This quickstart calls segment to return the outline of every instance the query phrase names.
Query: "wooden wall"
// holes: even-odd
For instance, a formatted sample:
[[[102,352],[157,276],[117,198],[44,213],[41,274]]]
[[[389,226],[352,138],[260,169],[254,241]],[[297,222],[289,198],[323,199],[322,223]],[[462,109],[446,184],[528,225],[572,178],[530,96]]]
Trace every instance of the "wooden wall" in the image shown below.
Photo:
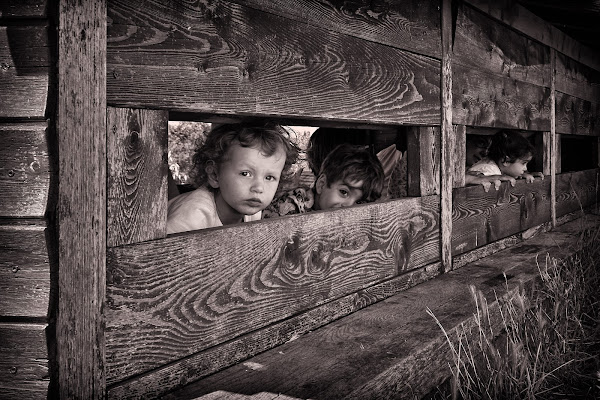
[[[452,267],[451,259],[597,204],[599,168],[560,174],[560,135],[600,136],[599,58],[538,18],[505,2],[466,0],[452,10],[448,0],[361,2],[301,0],[198,1],[116,0],[85,2],[56,2],[8,0],[0,8],[0,232],[0,327],[2,359],[0,397],[27,398],[63,397],[108,398],[155,397],[287,341],[433,277]],[[167,121],[171,112],[200,118],[262,116],[317,125],[410,126],[410,198],[166,237]],[[466,127],[513,128],[540,134],[545,179],[484,192],[481,187],[464,187],[462,168]],[[59,15],[61,52],[57,53],[55,24],[47,15]],[[55,129],[55,103],[61,122]],[[53,327],[57,308],[60,312],[57,330]]]
[[[49,351],[47,340],[53,337],[51,321],[53,314],[50,309],[56,293],[53,281],[56,277],[50,234],[52,230],[52,199],[57,184],[53,175],[57,171],[53,164],[54,140],[53,103],[49,100],[52,92],[52,60],[55,54],[54,27],[46,12],[47,5],[44,1],[30,2],[5,1],[0,7],[0,291],[0,355],[0,398],[41,399],[48,395],[50,378]]]
[[[559,175],[552,145],[556,133],[596,135],[593,126],[595,67],[588,59],[573,60],[531,32],[523,33],[518,21],[502,21],[497,10],[483,10],[478,1],[463,3],[456,9],[447,34],[441,28],[442,12],[437,1],[387,1],[379,7],[327,1],[259,1],[199,2],[192,5],[175,2],[113,0],[108,3],[107,102],[109,106],[109,155],[109,190],[107,270],[106,335],[106,374],[109,398],[153,397],[219,370],[432,277],[443,271],[442,225],[449,227],[449,257],[468,252],[589,206],[597,201],[597,169]],[[329,212],[322,212],[169,236],[165,236],[166,128],[167,111],[198,116],[263,116],[321,124],[421,125],[410,131],[409,177],[413,180],[409,194],[417,197]],[[464,188],[463,170],[453,165],[464,158],[465,126],[538,131],[547,179],[486,191],[477,186]],[[444,193],[447,182],[440,183],[440,164],[453,167],[451,190]],[[449,37],[448,69],[444,65],[443,35]],[[452,130],[438,129],[446,115],[451,116]],[[441,78],[450,83],[451,95],[442,96]],[[439,148],[452,152],[457,142],[456,153],[442,161]],[[446,218],[441,211],[444,197],[452,209]],[[534,22],[543,31],[547,25],[538,19]],[[451,100],[444,115],[444,98]],[[574,103],[584,111],[575,114]]]

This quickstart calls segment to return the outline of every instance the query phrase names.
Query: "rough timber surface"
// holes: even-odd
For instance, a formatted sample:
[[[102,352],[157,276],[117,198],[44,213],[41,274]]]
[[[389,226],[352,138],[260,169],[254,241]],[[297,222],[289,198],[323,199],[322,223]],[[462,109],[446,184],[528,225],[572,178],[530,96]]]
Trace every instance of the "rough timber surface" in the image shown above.
[[[107,100],[110,105],[196,112],[243,115],[264,115],[343,120],[357,122],[438,125],[440,121],[440,62],[436,59],[262,11],[232,2],[220,2],[213,9],[210,1],[202,0],[196,6],[175,2],[165,5],[157,1],[116,0],[109,3],[107,86]],[[293,9],[296,2],[288,2]]]
[[[439,196],[429,196],[354,207],[330,212],[318,212],[169,236],[163,239],[108,249],[106,321],[106,370],[109,383],[152,369],[225,342],[241,335],[314,308],[324,306],[331,301],[392,278],[409,270],[435,262],[439,257]]]
[[[426,282],[287,343],[183,388],[163,398],[168,400],[181,399],[210,399],[215,391],[245,395],[270,393],[305,399],[364,399],[421,398],[450,375],[447,363],[451,358],[446,338],[431,316],[425,311],[429,308],[453,339],[461,323],[472,324],[475,307],[469,288],[470,284],[482,292],[489,304],[491,323],[497,325],[499,321],[497,297],[516,293],[523,285],[527,287],[535,282],[539,274],[537,262],[544,266],[547,253],[554,257],[564,257],[569,255],[584,226],[600,226],[600,216],[588,215],[512,247]]]

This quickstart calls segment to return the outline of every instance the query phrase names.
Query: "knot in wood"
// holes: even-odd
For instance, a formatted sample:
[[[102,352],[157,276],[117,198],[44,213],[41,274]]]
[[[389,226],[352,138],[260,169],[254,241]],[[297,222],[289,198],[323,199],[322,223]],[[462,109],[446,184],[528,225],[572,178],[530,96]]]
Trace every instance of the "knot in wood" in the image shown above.
[[[15,374],[18,372],[18,368],[15,366],[14,366],[10,368],[9,372],[14,375]]]
[[[20,269],[20,267],[18,266],[13,266],[12,268],[12,272],[15,273],[17,273]]]

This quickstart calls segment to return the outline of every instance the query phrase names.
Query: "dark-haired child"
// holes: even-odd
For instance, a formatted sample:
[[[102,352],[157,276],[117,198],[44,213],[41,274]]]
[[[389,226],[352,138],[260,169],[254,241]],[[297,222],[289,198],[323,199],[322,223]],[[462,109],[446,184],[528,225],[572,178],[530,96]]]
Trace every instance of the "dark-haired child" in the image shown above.
[[[250,124],[222,124],[210,131],[206,139],[197,151],[194,157],[195,175],[198,188],[171,199],[168,206],[167,229],[168,234],[244,222],[261,219],[261,212],[272,201],[280,181],[298,157],[298,149],[290,140],[284,129],[278,125]]]
[[[528,173],[527,169],[527,165],[533,156],[534,149],[528,140],[517,132],[507,130],[503,130],[496,133],[492,138],[487,157],[484,158],[469,168],[467,174],[477,177],[479,179],[470,182],[476,184],[482,184],[487,192],[492,182],[497,190],[502,181],[509,181],[513,187],[517,178],[525,179],[528,183],[534,181],[535,177],[545,178],[541,172]]]
[[[271,204],[263,213],[265,218],[302,213],[314,210],[323,210],[351,206],[358,203],[363,203],[376,201],[381,197],[384,181],[384,173],[380,162],[376,156],[362,146],[357,146],[345,143],[339,145],[330,152],[322,163],[316,180],[312,188],[297,188],[286,192],[275,200]]]

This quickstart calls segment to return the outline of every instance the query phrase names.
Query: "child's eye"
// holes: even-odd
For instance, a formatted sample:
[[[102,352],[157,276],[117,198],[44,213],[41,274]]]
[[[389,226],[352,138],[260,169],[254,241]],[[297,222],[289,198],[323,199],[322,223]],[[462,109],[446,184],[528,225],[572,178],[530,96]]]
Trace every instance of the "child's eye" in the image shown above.
[[[348,191],[344,189],[340,189],[339,191],[340,193],[343,197],[347,197],[349,194],[349,192]]]
[[[278,179],[274,176],[270,176],[272,175],[268,176],[265,179],[268,181],[275,181]]]
[[[248,171],[243,171],[239,173],[241,174],[239,175],[246,177],[250,176],[250,172]]]

